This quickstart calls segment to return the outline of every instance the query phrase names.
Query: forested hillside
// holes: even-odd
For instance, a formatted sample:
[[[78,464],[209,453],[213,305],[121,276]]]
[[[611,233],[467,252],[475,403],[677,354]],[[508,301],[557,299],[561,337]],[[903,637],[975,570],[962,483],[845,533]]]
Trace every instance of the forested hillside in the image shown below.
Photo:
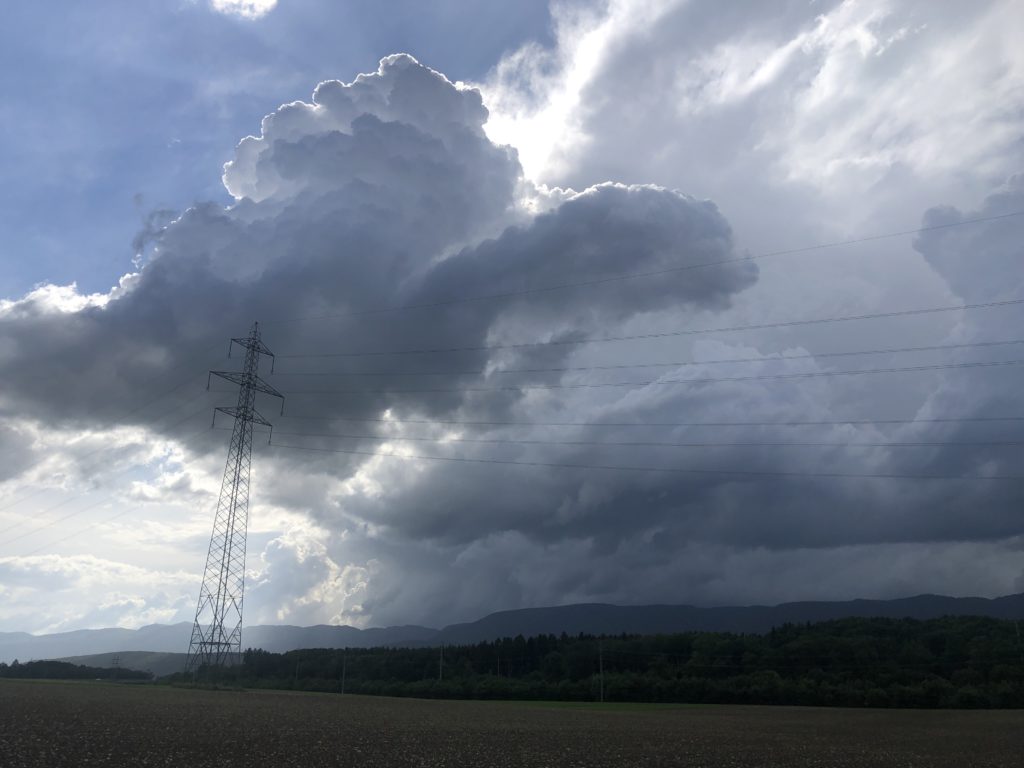
[[[219,678],[245,686],[441,698],[529,699],[677,702],[698,702],[897,707],[1024,707],[1024,647],[1017,622],[982,618],[952,617],[934,620],[848,619],[811,625],[785,625],[766,634],[691,633],[649,636],[542,636],[437,648],[299,650],[281,654],[247,651],[242,665]]]
[[[111,667],[100,668],[53,660],[42,660],[19,663],[16,659],[12,664],[0,663],[0,678],[34,679],[85,680],[149,680],[152,676],[146,672],[128,669]]]

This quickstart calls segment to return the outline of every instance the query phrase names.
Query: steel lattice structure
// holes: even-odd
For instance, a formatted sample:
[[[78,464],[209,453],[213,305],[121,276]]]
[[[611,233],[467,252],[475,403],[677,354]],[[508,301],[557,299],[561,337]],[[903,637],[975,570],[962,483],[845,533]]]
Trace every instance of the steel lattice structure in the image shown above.
[[[201,666],[220,667],[236,663],[240,660],[246,547],[253,430],[253,424],[272,426],[255,408],[256,394],[262,393],[281,398],[283,411],[283,395],[259,376],[260,359],[264,355],[273,358],[273,354],[260,339],[259,323],[254,323],[248,337],[231,339],[228,353],[236,343],[245,349],[243,371],[210,371],[210,377],[217,376],[240,386],[237,405],[233,407],[219,407],[214,410],[234,417],[234,424],[213,526],[186,663],[186,671],[196,672]]]

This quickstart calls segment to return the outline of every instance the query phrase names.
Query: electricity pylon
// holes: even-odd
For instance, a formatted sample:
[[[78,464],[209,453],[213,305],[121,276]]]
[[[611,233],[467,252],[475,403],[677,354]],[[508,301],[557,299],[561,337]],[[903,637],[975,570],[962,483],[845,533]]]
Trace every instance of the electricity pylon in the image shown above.
[[[255,409],[256,394],[262,393],[281,398],[283,411],[283,395],[259,376],[259,365],[262,354],[273,358],[273,354],[260,339],[259,323],[254,323],[248,337],[230,339],[229,356],[234,343],[246,349],[243,371],[211,371],[208,380],[215,375],[240,386],[236,407],[219,407],[214,410],[234,417],[234,424],[211,536],[186,663],[186,671],[196,672],[201,666],[222,667],[240,661],[246,547],[253,425],[273,426]]]

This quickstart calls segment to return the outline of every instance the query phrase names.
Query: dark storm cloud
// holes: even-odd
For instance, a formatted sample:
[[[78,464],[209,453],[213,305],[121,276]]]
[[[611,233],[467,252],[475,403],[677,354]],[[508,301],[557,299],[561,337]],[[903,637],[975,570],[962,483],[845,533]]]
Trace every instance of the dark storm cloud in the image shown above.
[[[964,212],[952,207],[939,207],[928,210],[924,217],[924,226],[937,228],[917,236],[913,245],[948,283],[952,291],[966,302],[983,302],[1007,298],[1016,298],[1024,294],[1024,256],[1020,236],[1020,217],[1015,215],[1024,209],[1024,176],[1016,175],[1009,179],[1003,190],[988,197],[977,211]],[[957,227],[952,225],[974,218],[998,218],[981,226]]]
[[[776,600],[780,594],[859,596],[866,593],[893,596],[920,589],[924,573],[930,590],[967,593],[992,579],[1019,584],[1021,483],[995,480],[745,477],[742,472],[1024,476],[1016,421],[971,424],[845,425],[788,431],[763,426],[731,429],[577,427],[490,428],[486,438],[567,441],[740,442],[807,440],[835,445],[674,449],[525,445],[443,448],[412,443],[412,452],[570,465],[559,469],[477,465],[464,469],[429,464],[413,472],[401,460],[387,460],[378,472],[380,491],[338,501],[345,515],[384,526],[386,534],[365,544],[366,551],[390,559],[396,548],[417,563],[409,569],[434,574],[425,584],[404,582],[371,594],[363,609],[380,616],[431,604],[435,590],[467,606],[487,606],[487,594],[513,605],[578,600],[636,601],[638,583],[645,600]],[[853,404],[861,415],[879,413],[887,400],[909,397],[921,418],[1019,416],[1020,367],[1006,366],[980,376],[970,369],[917,376],[641,387],[533,403],[508,414],[523,421],[637,422],[833,420]],[[1020,297],[1013,277],[1019,273],[1018,230],[1008,218],[965,229],[938,230],[918,239],[917,248],[966,302]],[[1016,180],[976,211],[936,210],[924,216],[923,227],[1024,210]],[[949,342],[1012,338],[1013,308],[1009,314],[964,314]],[[866,367],[871,364],[833,366],[833,361],[768,361],[742,370],[751,374]],[[719,469],[723,474],[672,474],[574,469],[584,464]],[[1011,347],[993,355],[967,349],[949,356],[952,363],[1020,357]],[[820,592],[805,583],[832,558],[849,572],[820,580]],[[844,447],[845,442],[951,442],[933,447]],[[682,367],[663,378],[722,375],[722,367]],[[723,347],[708,357],[757,357],[756,349]],[[427,429],[395,426],[391,435],[428,434]],[[433,543],[415,551],[395,546],[400,541]],[[950,567],[927,565],[935,557]],[[894,356],[893,365],[911,362]]]
[[[951,291],[966,302],[985,302],[1024,297],[1024,258],[1020,242],[1020,217],[1008,215],[1024,211],[1024,179],[1014,175],[999,192],[990,195],[976,211],[962,211],[948,206],[929,210],[923,219],[928,226],[948,225],[974,218],[992,217],[996,220],[969,227],[950,227],[923,233],[915,239],[914,247],[947,282]],[[950,414],[997,419],[1008,416],[1024,416],[1019,395],[1024,384],[1024,366],[1008,366],[987,376],[974,376],[950,371],[929,393],[921,408],[922,417]],[[934,450],[928,465],[934,472],[1024,475],[1020,451],[1011,444],[1020,439],[1020,423],[1012,420],[988,425],[981,429],[976,425],[951,425],[935,432],[952,443],[967,443],[984,439],[1010,444],[999,446],[950,446]],[[1019,338],[1021,311],[1012,307],[965,314],[953,335],[957,342],[1004,340]],[[985,509],[985,514],[972,523],[980,527],[1009,516],[1012,509],[1019,508],[1021,497],[1019,487],[993,489],[986,498],[965,496],[962,492],[944,500],[944,506]],[[1024,344],[1007,346],[995,359],[1020,359],[1024,354]],[[980,359],[977,353],[966,352],[957,357],[962,361]]]
[[[459,89],[406,57],[386,59],[379,73],[346,85],[326,82],[317,89],[313,104],[289,104],[264,121],[262,138],[244,140],[225,173],[227,187],[242,198],[234,208],[198,205],[161,231],[148,265],[105,305],[56,313],[42,301],[30,299],[13,306],[1,320],[10,403],[35,416],[102,423],[111,420],[109,402],[131,402],[154,376],[184,365],[216,337],[242,334],[252,318],[264,319],[267,341],[280,353],[326,350],[372,351],[483,345],[496,335],[525,331],[566,338],[593,334],[628,317],[668,306],[721,307],[756,279],[756,267],[731,265],[661,280],[653,290],[630,287],[604,292],[600,304],[584,293],[463,304],[431,311],[348,318],[346,312],[503,292],[564,281],[727,259],[732,255],[729,227],[711,204],[658,188],[605,186],[595,188],[482,244],[443,259],[447,249],[525,215],[514,211],[519,172],[513,150],[492,145],[481,132],[486,115],[477,92]],[[344,412],[377,413],[386,407],[433,411],[459,408],[461,396],[352,394]],[[385,376],[359,388],[386,392],[409,383],[409,378]],[[340,374],[367,368],[365,359],[335,360],[332,370]],[[485,367],[488,354],[448,358],[458,367]],[[343,398],[320,398],[315,409],[330,416]],[[63,382],[72,371],[78,384],[68,393]],[[307,321],[293,319],[326,314],[342,317]]]
[[[35,463],[40,458],[32,444],[32,436],[25,430],[14,428],[5,424],[0,424],[0,482],[16,477]]]
[[[731,229],[714,204],[657,186],[599,184],[579,194],[542,193],[523,180],[514,149],[493,145],[482,131],[487,114],[478,92],[458,87],[407,57],[396,56],[351,84],[323,83],[309,103],[289,103],[264,120],[260,136],[244,139],[223,176],[235,206],[198,205],[146,240],[153,245],[147,263],[108,299],[80,309],[43,291],[0,312],[0,363],[6,380],[1,403],[8,413],[83,427],[152,421],[153,410],[125,411],[194,372],[175,396],[185,412],[233,396],[229,390],[202,395],[202,373],[229,336],[243,335],[253,318],[263,321],[266,342],[281,356],[274,384],[289,396],[277,433],[345,432],[349,439],[288,435],[280,439],[324,452],[273,450],[260,466],[259,500],[305,512],[329,534],[326,544],[283,535],[266,546],[256,595],[299,606],[294,614],[312,622],[318,602],[343,604],[355,593],[372,620],[441,623],[486,609],[578,599],[676,599],[722,594],[736,581],[708,553],[766,553],[764,563],[739,562],[734,571],[765,579],[786,569],[781,553],[876,544],[975,542],[1009,537],[1019,531],[1020,486],[980,481],[914,481],[781,476],[796,473],[1013,474],[1022,468],[1009,454],[903,452],[895,448],[842,448],[841,443],[898,439],[901,429],[839,424],[788,435],[769,428],[601,427],[602,423],[678,424],[682,422],[828,420],[851,402],[870,406],[889,397],[885,387],[835,379],[676,383],[722,376],[724,369],[705,360],[762,355],[757,348],[712,341],[619,346],[561,344],[612,335],[679,329],[727,310],[760,276],[752,263],[697,266],[736,258]],[[915,381],[964,402],[933,407],[965,414],[1005,410],[997,395],[965,398],[961,378],[936,374]],[[589,442],[756,442],[788,439],[837,443],[832,448],[723,445],[714,448],[600,447]],[[741,373],[821,372],[833,362],[766,357]],[[625,359],[684,361],[678,368],[585,372],[533,370],[613,364]],[[953,285],[976,277],[947,265],[944,241],[920,241],[922,253]],[[330,453],[335,448],[483,460],[462,464]],[[661,270],[657,277],[551,291],[530,289]],[[695,473],[594,470],[571,465],[654,467],[703,470]],[[445,425],[438,420],[521,421],[520,427]],[[529,444],[443,442],[447,439],[535,441]],[[632,387],[557,388],[636,380]],[[432,305],[401,312],[358,313],[407,305]],[[523,467],[484,463],[491,460],[560,465]],[[390,355],[379,352],[450,349],[464,351]],[[223,435],[213,434],[204,446],[222,450]],[[402,442],[403,437],[438,438],[442,443]]]
[[[822,477],[801,477],[798,473],[979,475],[1016,473],[1021,464],[1012,450],[961,448],[956,461],[942,458],[943,449],[845,447],[843,443],[900,438],[897,434],[865,428],[841,428],[782,432],[772,428],[698,429],[580,427],[573,429],[536,427],[528,430],[494,429],[486,433],[488,439],[614,442],[697,442],[694,448],[538,446],[458,446],[458,451],[414,443],[413,452],[566,465],[560,469],[486,465],[464,469],[431,467],[413,474],[394,459],[382,475],[389,480],[380,494],[344,500],[345,509],[411,540],[429,539],[458,547],[496,531],[514,530],[545,546],[564,540],[585,540],[600,553],[609,554],[632,541],[650,539],[649,561],[670,563],[681,545],[698,541],[730,545],[778,548],[917,541],[953,541],[998,538],[1015,534],[1020,527],[1014,511],[1022,498],[1019,484],[982,480],[964,481]],[[805,392],[800,385],[766,387],[753,383],[728,387],[652,387],[630,391],[619,402],[592,409],[565,402],[563,411],[582,421],[671,424],[680,420],[736,421],[744,414],[769,414],[778,421],[830,419],[829,392]],[[758,441],[809,440],[833,446],[757,446]],[[573,466],[661,467],[675,472],[577,469]],[[980,505],[990,508],[984,518],[965,514]],[[752,443],[756,445],[700,446],[704,443]],[[943,439],[936,430],[916,439]]]

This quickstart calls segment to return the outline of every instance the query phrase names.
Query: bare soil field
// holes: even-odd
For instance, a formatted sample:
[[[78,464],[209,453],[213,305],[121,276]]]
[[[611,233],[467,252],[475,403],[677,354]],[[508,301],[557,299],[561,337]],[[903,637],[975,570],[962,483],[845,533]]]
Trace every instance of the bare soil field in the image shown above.
[[[0,684],[0,766],[7,768],[76,766],[302,766],[418,767],[451,766],[673,766],[746,768],[756,766],[957,766],[1024,766],[1024,711],[947,711],[819,709],[784,707],[634,705],[586,705],[418,700],[297,693],[194,690],[163,686],[2,680]]]

